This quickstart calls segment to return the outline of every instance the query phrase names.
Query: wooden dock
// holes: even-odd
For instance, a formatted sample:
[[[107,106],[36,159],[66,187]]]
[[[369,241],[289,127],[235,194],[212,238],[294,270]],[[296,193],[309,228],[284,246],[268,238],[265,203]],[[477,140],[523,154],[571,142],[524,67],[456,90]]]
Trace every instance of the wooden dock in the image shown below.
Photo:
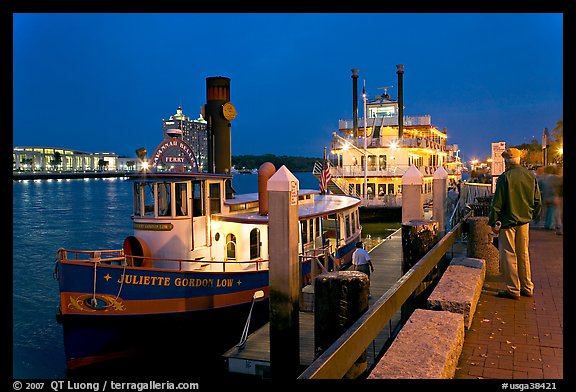
[[[374,265],[374,271],[371,275],[370,284],[371,297],[369,301],[369,307],[401,278],[402,252],[401,229],[398,229],[378,245],[369,251]],[[268,377],[270,365],[270,347],[269,324],[265,325],[250,335],[242,349],[235,346],[222,355],[227,363],[229,372],[253,375],[260,377]],[[314,312],[301,312],[299,314],[300,340],[300,365],[304,368],[308,367],[314,360]],[[368,369],[377,361],[377,357],[400,319],[400,312],[397,313],[387,327],[383,329],[367,350]]]

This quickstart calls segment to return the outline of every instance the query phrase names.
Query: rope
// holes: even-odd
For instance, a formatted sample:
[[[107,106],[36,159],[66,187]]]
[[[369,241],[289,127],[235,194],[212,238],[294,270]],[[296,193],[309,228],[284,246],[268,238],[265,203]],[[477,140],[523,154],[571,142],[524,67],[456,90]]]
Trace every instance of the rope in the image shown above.
[[[101,264],[100,260],[94,260],[94,265],[93,288],[92,301],[92,306],[97,307],[96,296],[96,292],[97,282],[96,284],[97,276],[97,264]],[[103,306],[103,308],[107,308],[113,306],[113,305],[118,299],[121,293],[123,287],[126,267],[126,263],[123,267],[123,269],[121,277],[122,277],[119,289],[116,296],[112,302],[112,303]]]
[[[96,307],[97,306],[96,295],[96,286],[97,268],[97,264],[101,263],[100,262],[100,260],[93,260],[94,265],[93,284],[93,291],[92,302],[92,306]]]

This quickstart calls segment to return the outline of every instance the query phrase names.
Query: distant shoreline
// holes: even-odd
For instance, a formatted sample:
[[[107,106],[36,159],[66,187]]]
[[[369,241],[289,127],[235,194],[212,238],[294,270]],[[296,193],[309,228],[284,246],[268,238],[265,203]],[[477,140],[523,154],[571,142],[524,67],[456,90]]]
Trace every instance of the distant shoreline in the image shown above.
[[[13,173],[13,180],[25,180],[48,179],[70,179],[93,178],[109,178],[126,177],[129,172],[125,171],[111,171],[109,172],[54,172],[46,173],[48,172],[28,173]]]
[[[125,177],[134,172],[126,171],[110,171],[108,172],[49,172],[51,173],[43,172],[29,173],[13,172],[13,181],[23,180],[64,179],[72,179],[95,178],[116,178]],[[237,173],[234,175],[250,175],[252,174]],[[257,173],[253,174],[257,176]]]

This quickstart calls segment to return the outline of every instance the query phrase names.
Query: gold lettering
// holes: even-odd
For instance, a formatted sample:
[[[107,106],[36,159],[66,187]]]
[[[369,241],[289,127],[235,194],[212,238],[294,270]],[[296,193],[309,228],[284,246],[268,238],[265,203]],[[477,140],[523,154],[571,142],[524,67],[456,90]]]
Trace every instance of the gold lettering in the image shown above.
[[[231,287],[233,283],[233,279],[218,279],[217,282],[217,287]]]

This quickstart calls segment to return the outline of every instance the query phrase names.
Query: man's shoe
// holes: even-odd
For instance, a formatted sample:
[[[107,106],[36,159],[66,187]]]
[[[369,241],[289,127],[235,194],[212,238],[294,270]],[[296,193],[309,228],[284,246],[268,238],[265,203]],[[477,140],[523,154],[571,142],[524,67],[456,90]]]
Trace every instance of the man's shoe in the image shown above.
[[[498,298],[499,297],[504,298],[515,299],[519,299],[519,296],[517,296],[511,293],[507,290],[502,290],[497,293]]]
[[[521,296],[529,297],[533,297],[533,293],[527,292],[529,291],[521,290],[520,292]]]

